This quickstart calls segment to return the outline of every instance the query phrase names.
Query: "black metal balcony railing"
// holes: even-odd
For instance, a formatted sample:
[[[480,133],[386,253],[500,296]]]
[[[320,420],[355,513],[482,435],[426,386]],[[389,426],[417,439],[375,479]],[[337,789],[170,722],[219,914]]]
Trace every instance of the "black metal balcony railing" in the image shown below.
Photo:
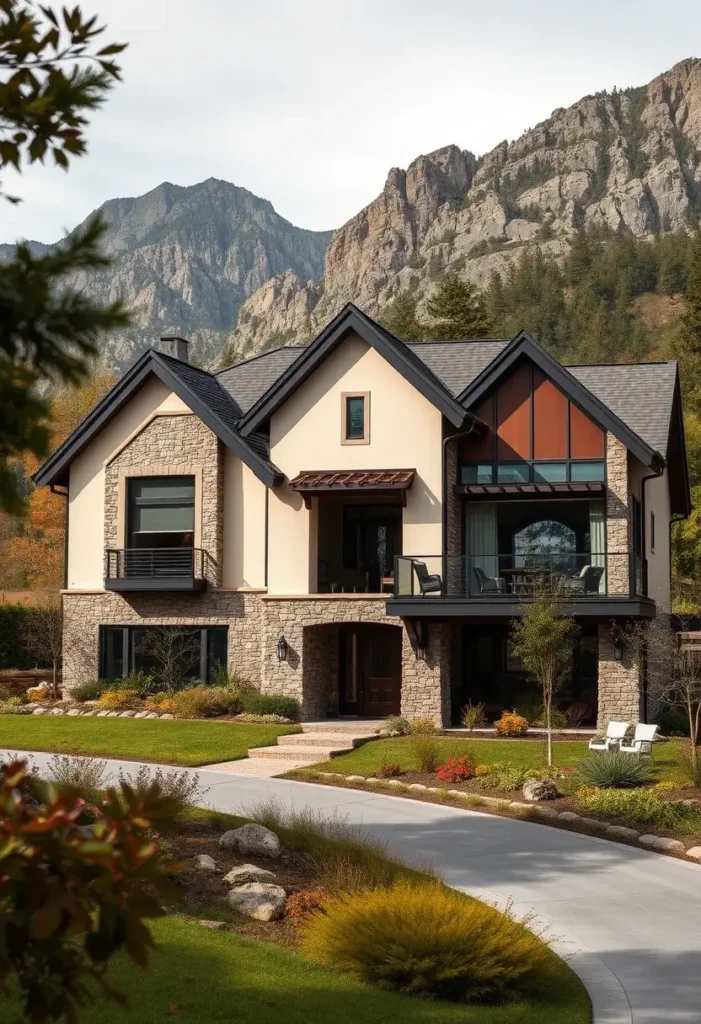
[[[107,549],[105,556],[105,580],[109,587],[110,581],[158,581],[162,585],[168,581],[205,580],[206,553],[202,549],[180,547],[178,548],[153,548]]]
[[[426,597],[469,598],[477,600],[518,600],[531,598],[543,582],[557,585],[558,589],[571,598],[596,600],[605,597],[621,597],[644,596],[646,592],[646,562],[641,557],[627,552],[598,554],[592,553],[550,552],[546,554],[443,556],[400,556],[395,559],[394,597]]]

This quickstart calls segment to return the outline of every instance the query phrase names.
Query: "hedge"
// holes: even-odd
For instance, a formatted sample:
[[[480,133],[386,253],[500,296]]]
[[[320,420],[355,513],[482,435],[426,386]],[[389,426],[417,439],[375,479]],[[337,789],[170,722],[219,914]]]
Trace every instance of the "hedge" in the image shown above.
[[[47,663],[37,663],[37,659],[27,651],[22,639],[22,633],[27,617],[34,613],[33,609],[20,604],[0,604],[0,669],[18,669],[47,668],[51,666]]]

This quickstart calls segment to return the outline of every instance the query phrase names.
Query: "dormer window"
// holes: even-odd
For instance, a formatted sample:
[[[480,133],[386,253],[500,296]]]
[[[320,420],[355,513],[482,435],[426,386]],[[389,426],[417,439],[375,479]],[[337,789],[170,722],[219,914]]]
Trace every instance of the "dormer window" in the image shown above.
[[[342,444],[370,444],[369,423],[369,413],[370,395],[368,391],[364,393],[343,393],[342,398]]]
[[[128,535],[130,548],[192,548],[194,541],[194,512],[195,482],[193,476],[166,476],[156,477],[133,478],[129,480]]]

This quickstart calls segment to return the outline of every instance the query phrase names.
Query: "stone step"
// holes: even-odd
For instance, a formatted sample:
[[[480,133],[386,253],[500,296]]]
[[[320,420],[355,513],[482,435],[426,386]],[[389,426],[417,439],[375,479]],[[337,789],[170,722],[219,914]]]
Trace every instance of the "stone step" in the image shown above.
[[[301,723],[303,733],[323,732],[332,733],[336,735],[348,732],[357,736],[373,737],[383,727],[383,723],[379,721],[345,720],[341,719]]]
[[[340,733],[330,732],[314,732],[279,736],[277,741],[279,745],[289,746],[316,746],[333,748],[345,747],[350,750],[367,742],[371,737],[364,735],[357,735],[349,732]]]
[[[293,746],[270,746],[270,747],[249,748],[248,757],[253,759],[260,758],[269,758],[302,761],[306,761],[310,764],[323,761],[349,751],[349,747],[325,747],[317,746],[313,747]]]

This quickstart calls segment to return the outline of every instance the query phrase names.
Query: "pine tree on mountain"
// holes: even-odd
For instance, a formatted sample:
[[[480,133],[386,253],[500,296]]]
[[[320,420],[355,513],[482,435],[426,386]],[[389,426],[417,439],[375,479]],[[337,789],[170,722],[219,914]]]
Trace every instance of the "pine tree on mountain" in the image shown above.
[[[426,328],[419,323],[416,316],[416,300],[407,289],[399,292],[395,299],[387,308],[379,320],[382,326],[397,338],[403,341],[410,341],[419,340],[426,336]]]
[[[685,405],[688,411],[697,413],[701,412],[701,228],[694,238],[691,257],[684,294],[684,309],[677,334],[672,344],[673,353],[679,362]]]
[[[459,339],[464,340],[489,337],[494,327],[486,307],[484,296],[470,284],[463,281],[454,274],[445,274],[437,294],[427,304],[427,310],[430,316],[439,322],[429,327],[430,336],[435,340]]]

